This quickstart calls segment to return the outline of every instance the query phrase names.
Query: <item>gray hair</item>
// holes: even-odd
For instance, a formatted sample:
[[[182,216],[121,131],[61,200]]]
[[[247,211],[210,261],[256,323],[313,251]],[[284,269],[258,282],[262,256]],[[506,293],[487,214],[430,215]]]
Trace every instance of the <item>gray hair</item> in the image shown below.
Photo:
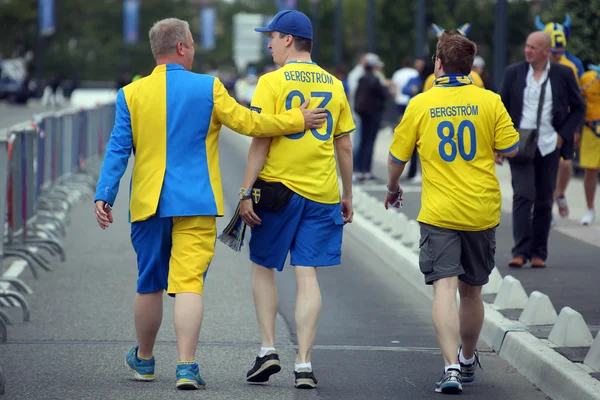
[[[170,55],[174,52],[179,42],[183,42],[184,44],[188,44],[188,38],[189,26],[188,22],[174,18],[168,18],[156,22],[149,31],[149,36],[152,53],[155,59]]]

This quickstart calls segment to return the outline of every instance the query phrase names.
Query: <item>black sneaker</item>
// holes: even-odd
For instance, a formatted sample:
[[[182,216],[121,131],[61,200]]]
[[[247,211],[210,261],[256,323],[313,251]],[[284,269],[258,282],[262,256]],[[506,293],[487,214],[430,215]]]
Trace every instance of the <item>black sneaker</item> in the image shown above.
[[[469,383],[474,381],[475,377],[476,367],[478,366],[482,369],[477,350],[475,350],[474,357],[475,359],[473,363],[469,364],[465,364],[459,361],[461,368],[461,372],[463,383]],[[459,359],[460,357],[460,353],[462,349],[462,344],[459,349]]]
[[[299,370],[294,372],[295,376],[295,387],[301,389],[315,389],[318,382],[311,369],[307,368],[300,368]]]
[[[252,368],[247,372],[247,381],[254,383],[260,383],[267,382],[270,376],[281,371],[279,356],[276,351],[269,351],[265,356],[261,357],[257,356]]]
[[[444,374],[439,382],[437,382],[435,392],[447,394],[457,394],[462,392],[462,376],[460,370],[450,369]]]

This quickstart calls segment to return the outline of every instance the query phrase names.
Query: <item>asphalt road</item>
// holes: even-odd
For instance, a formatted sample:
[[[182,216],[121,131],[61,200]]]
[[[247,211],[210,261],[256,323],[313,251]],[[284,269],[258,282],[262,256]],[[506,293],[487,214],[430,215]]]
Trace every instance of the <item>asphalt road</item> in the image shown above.
[[[217,252],[208,275],[205,297],[206,311],[197,358],[208,385],[205,393],[175,392],[176,343],[172,325],[172,301],[165,296],[165,315],[156,350],[157,380],[151,383],[132,382],[123,364],[125,353],[135,342],[132,320],[132,301],[135,289],[135,256],[130,246],[127,213],[128,176],[122,182],[120,195],[115,206],[115,222],[107,232],[95,226],[91,203],[77,205],[73,210],[66,240],[67,263],[54,263],[54,272],[43,273],[36,282],[24,276],[35,292],[29,299],[32,310],[31,323],[17,323],[9,329],[9,343],[0,346],[0,364],[5,374],[7,399],[151,399],[178,398],[247,399],[428,399],[437,397],[433,389],[443,367],[430,317],[430,302],[362,245],[351,225],[346,228],[342,265],[319,271],[324,306],[313,356],[314,371],[319,379],[319,390],[300,391],[293,388],[293,363],[295,356],[293,313],[295,283],[291,266],[278,275],[280,310],[276,337],[284,369],[268,385],[252,386],[245,384],[244,376],[260,346],[250,287],[251,268],[245,251],[238,255],[218,242]],[[480,399],[544,399],[548,398],[496,355],[482,347],[483,370],[478,371],[477,381],[464,389],[463,398]],[[221,141],[221,163],[229,216],[236,202],[235,195],[242,178],[247,142],[226,134]],[[219,230],[229,221],[223,217],[219,222]]]
[[[55,110],[54,108],[47,108],[37,103],[30,103],[27,105],[22,105],[14,104],[4,101],[0,101],[0,129],[9,127],[16,124],[23,122],[31,121],[33,115]]]

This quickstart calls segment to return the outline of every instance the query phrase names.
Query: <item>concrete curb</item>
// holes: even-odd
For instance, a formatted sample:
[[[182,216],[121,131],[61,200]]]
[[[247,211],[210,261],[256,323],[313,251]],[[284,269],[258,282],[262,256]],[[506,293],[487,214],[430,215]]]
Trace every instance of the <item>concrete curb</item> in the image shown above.
[[[600,400],[600,381],[592,378],[586,370],[570,361],[551,348],[548,344],[529,333],[524,324],[506,318],[491,304],[485,302],[485,319],[480,339],[489,346],[514,367],[524,376],[554,400]],[[434,298],[432,286],[425,285],[418,263],[418,253],[414,251],[414,245],[407,247],[389,233],[384,232],[378,222],[383,219],[380,212],[376,222],[373,212],[367,213],[368,218],[359,212],[355,214],[351,228],[359,237],[372,238],[363,242],[365,246],[379,255],[386,265],[393,269],[411,284],[430,299]],[[506,279],[501,282],[496,278],[487,293],[501,290],[500,283],[504,284]],[[397,218],[390,213],[397,213],[393,210],[388,210],[389,220]],[[354,191],[360,191],[359,187]],[[358,197],[365,195],[361,193]]]

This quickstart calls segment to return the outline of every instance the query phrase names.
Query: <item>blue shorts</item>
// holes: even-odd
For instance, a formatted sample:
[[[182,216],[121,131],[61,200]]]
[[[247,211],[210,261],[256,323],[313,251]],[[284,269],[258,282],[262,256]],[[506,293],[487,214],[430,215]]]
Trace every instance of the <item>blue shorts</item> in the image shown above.
[[[275,212],[256,210],[257,215],[262,219],[261,224],[252,228],[249,247],[251,261],[261,266],[283,270],[288,251],[291,255],[291,265],[312,267],[329,266],[341,264],[341,249],[344,223],[340,204],[325,204],[311,201],[295,193],[287,205]]]
[[[144,221],[132,222],[131,227],[131,241],[137,256],[138,272],[137,293],[143,294],[166,290],[168,294],[172,296],[178,293],[190,292],[202,295],[208,269],[214,254],[214,248],[216,237],[216,225],[214,216],[161,217],[156,215]]]

